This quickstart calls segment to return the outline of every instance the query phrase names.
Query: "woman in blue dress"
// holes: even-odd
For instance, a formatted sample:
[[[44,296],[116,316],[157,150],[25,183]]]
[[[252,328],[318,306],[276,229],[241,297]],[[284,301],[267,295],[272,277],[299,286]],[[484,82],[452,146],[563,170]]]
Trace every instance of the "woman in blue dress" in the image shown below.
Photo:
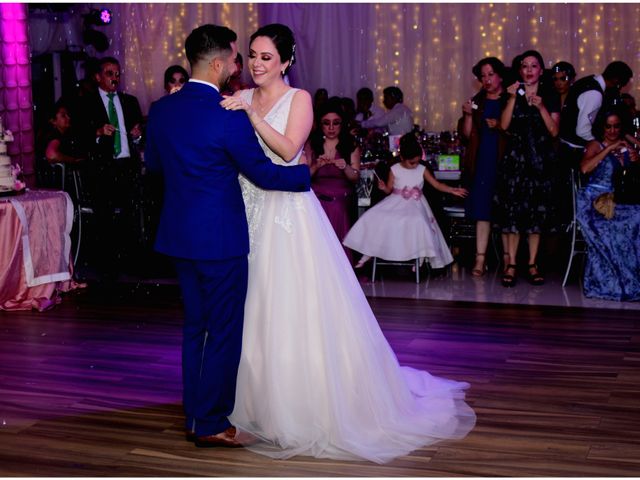
[[[476,222],[476,254],[474,266],[471,272],[473,276],[482,276],[486,270],[486,254],[490,232],[491,211],[495,185],[498,158],[504,153],[505,137],[500,125],[500,116],[507,99],[507,95],[502,86],[505,68],[503,63],[495,57],[485,57],[473,67],[472,72],[482,84],[481,91],[462,105],[463,119],[461,133],[468,141],[463,167],[465,182],[469,187],[470,194],[465,203],[465,217]]]
[[[588,247],[587,260],[584,275],[584,293],[586,297],[623,301],[640,300],[640,205],[616,204],[613,210],[613,217],[608,219],[594,208],[594,201],[601,195],[613,191],[613,179],[615,172],[631,162],[638,162],[638,154],[630,141],[624,139],[630,128],[625,111],[620,108],[613,107],[600,112],[593,126],[593,134],[596,139],[587,144],[580,166],[582,174],[590,174],[585,187],[579,190],[577,197],[577,219]]]

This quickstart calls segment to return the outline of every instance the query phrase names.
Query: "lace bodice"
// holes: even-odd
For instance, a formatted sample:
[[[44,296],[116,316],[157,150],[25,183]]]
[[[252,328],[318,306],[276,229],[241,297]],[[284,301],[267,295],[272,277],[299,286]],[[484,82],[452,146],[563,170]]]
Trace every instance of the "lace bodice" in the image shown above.
[[[249,229],[250,251],[249,260],[253,258],[254,248],[260,236],[259,232],[263,223],[263,212],[265,201],[266,191],[258,187],[242,175],[239,176]],[[265,116],[264,120],[275,130],[284,135],[286,128],[293,97],[298,89],[290,89],[282,96]],[[281,212],[272,220],[286,230],[290,230],[292,228],[288,213],[290,208],[295,205],[294,194],[287,192],[288,198],[282,205]],[[302,148],[291,162],[285,162],[281,157],[271,150],[256,132],[256,136],[266,156],[275,164],[286,166],[298,165],[302,152]],[[254,89],[242,90],[239,96],[248,103],[252,103]]]

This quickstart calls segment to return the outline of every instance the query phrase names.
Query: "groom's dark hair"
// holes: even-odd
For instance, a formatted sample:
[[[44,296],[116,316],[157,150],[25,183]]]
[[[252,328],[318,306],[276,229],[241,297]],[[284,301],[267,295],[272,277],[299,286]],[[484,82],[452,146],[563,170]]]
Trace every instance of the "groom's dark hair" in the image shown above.
[[[210,56],[218,56],[224,53],[230,54],[232,50],[231,44],[237,40],[237,34],[227,27],[210,24],[205,24],[195,29],[190,33],[185,42],[185,50],[186,56],[192,67],[200,61]]]

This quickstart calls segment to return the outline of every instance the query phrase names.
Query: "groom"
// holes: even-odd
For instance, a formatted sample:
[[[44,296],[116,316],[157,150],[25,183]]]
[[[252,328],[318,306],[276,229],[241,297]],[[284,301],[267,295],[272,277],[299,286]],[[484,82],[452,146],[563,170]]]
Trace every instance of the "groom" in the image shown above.
[[[240,172],[261,188],[308,192],[310,183],[309,167],[303,165],[288,167],[276,166],[264,155],[246,114],[240,111],[227,111],[219,105],[222,99],[219,93],[235,70],[236,34],[228,28],[209,24],[194,29],[186,39],[185,50],[193,72],[190,81],[177,93],[164,97],[152,105],[149,113],[145,159],[148,169],[163,174],[165,191],[163,205],[155,246],[157,251],[173,257],[183,296],[185,314],[182,351],[183,393],[187,437],[201,447],[224,446],[241,446],[234,438],[235,432],[228,419],[234,407],[237,370],[241,351],[244,306],[247,287],[249,241],[248,228],[238,177]]]

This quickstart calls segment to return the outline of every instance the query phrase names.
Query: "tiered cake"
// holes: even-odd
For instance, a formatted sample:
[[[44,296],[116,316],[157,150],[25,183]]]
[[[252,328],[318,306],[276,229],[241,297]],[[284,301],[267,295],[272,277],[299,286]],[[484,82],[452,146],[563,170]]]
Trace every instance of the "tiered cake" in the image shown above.
[[[7,142],[13,141],[13,136],[10,130],[5,130],[2,124],[2,120],[0,117],[0,193],[7,192],[15,190],[16,184],[16,168],[11,166],[11,160],[7,153]]]

